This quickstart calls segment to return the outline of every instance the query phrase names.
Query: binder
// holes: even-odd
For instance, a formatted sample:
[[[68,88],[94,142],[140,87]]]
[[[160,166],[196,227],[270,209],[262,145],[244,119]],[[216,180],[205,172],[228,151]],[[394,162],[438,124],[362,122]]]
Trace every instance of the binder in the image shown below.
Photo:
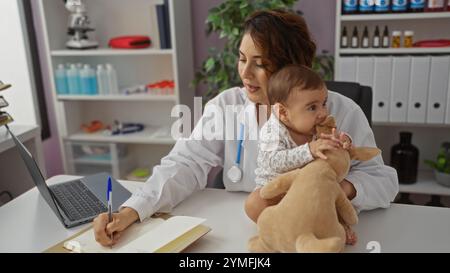
[[[450,124],[450,73],[449,71],[448,82],[449,80],[447,91],[447,104],[446,117],[446,121],[445,119],[446,124]],[[449,57],[449,61],[450,63],[450,59]]]
[[[357,66],[355,57],[343,57],[338,59],[338,64],[339,62],[336,78],[337,81],[355,82],[356,80],[356,68]]]
[[[163,3],[157,4],[156,7],[157,21],[160,40],[160,48],[163,49],[170,49],[171,47],[171,39],[169,11],[169,4],[167,0],[164,0]]]
[[[430,79],[428,92],[427,115],[427,123],[443,124],[444,122],[447,100],[448,80],[450,68],[450,61],[448,56],[431,56]]]
[[[431,60],[429,56],[425,56],[423,57],[412,57],[411,64],[410,87],[408,106],[407,121],[411,123],[425,123],[426,119],[427,99],[429,81],[430,67],[430,60]]]
[[[411,64],[411,57],[408,56],[404,57],[393,57],[392,66],[392,71],[390,104],[389,119],[392,122],[406,122],[407,118],[408,103],[409,95],[410,70]]]
[[[374,76],[373,93],[373,97],[372,118],[374,122],[387,122],[389,118],[390,96],[392,72],[392,62],[391,57],[378,57],[374,59]]]
[[[102,246],[95,241],[93,228],[91,227],[46,250],[47,253],[138,253],[175,253],[180,252],[210,231],[209,227],[202,225],[205,219],[195,217],[183,216],[173,216],[163,215],[162,217],[150,218],[140,223],[136,223],[129,227],[122,235],[119,242],[111,248]]]
[[[359,84],[372,87],[373,86],[374,72],[374,61],[372,57],[359,57],[357,59],[356,80]]]

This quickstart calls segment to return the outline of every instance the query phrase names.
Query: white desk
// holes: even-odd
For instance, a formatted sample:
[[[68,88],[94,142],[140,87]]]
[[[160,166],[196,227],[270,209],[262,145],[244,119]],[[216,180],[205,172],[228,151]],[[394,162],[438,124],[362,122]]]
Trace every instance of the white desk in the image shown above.
[[[34,184],[19,154],[11,137],[5,127],[0,127],[0,191],[6,190],[11,192],[15,198],[18,196],[32,188]],[[10,124],[10,129],[34,156],[44,176],[46,176],[43,156],[40,129],[37,125],[24,125]]]
[[[347,247],[346,252],[369,252],[366,248],[369,241],[378,241],[381,247],[381,252],[450,252],[450,209],[444,208],[416,206],[393,204],[391,208],[371,211],[361,213],[359,223],[355,228],[359,238],[358,245]],[[174,209],[173,215],[187,215],[207,218],[206,225],[211,227],[212,231],[187,249],[186,252],[247,252],[246,246],[248,239],[256,234],[256,225],[246,217],[243,208],[247,193],[234,193],[216,189],[206,189],[193,195]],[[0,252],[41,252],[70,236],[83,229],[86,225],[66,230],[39,194],[35,187],[13,201],[0,208]],[[121,181],[123,185],[131,191],[142,184],[139,182]],[[70,176],[58,176],[48,180],[49,184],[61,182],[74,177]]]

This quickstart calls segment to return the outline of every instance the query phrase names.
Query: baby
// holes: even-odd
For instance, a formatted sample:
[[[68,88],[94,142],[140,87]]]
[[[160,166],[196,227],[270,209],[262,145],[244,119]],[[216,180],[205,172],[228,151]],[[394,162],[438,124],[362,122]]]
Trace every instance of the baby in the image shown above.
[[[347,149],[351,147],[351,140],[349,136],[343,133],[337,133],[334,129],[333,134],[316,136],[315,127],[324,121],[329,114],[327,108],[328,91],[324,82],[314,71],[304,66],[290,65],[273,74],[269,82],[268,93],[269,102],[273,107],[273,111],[269,119],[261,129],[260,135],[256,174],[256,191],[277,176],[281,174],[297,168],[301,168],[316,158],[327,159],[323,152],[327,150],[343,148]],[[282,197],[281,195],[277,200],[265,201],[261,200],[252,205],[246,204],[246,212],[255,223],[260,213],[265,207],[276,204]],[[349,230],[347,242],[352,244],[355,239]]]

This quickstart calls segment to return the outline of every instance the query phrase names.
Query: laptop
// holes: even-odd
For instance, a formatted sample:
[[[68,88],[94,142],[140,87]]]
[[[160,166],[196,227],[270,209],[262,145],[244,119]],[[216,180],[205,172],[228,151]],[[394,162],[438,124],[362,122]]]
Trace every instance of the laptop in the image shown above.
[[[7,127],[8,131],[12,137],[29,172],[41,195],[66,228],[77,226],[91,221],[99,214],[107,211],[107,182],[109,175],[108,173],[100,173],[74,180],[49,186],[47,185],[43,176],[35,160],[31,154],[27,149]],[[112,205],[114,213],[132,194],[115,180],[111,177],[113,192]]]

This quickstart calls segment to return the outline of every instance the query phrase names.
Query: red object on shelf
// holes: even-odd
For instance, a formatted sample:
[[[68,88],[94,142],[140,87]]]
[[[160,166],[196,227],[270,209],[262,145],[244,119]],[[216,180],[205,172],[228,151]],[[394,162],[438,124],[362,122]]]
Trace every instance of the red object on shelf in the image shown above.
[[[418,41],[413,44],[414,47],[449,47],[450,45],[450,40],[448,39],[439,39],[437,40],[428,40]]]
[[[146,36],[123,36],[119,37],[113,38],[109,41],[109,45],[111,48],[132,49],[138,49],[147,48],[151,46],[151,41],[150,37]]]

